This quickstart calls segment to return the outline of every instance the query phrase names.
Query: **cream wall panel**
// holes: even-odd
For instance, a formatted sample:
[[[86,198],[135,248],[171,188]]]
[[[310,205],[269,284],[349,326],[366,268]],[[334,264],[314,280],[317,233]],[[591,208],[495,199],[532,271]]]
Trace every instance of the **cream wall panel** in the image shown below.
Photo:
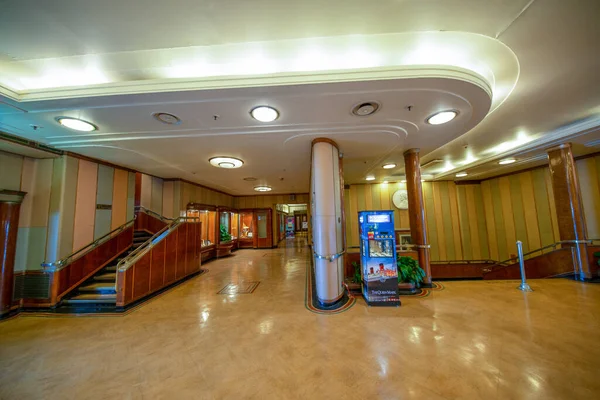
[[[96,208],[96,199],[98,175],[98,164],[84,160],[79,160],[79,164],[77,180],[77,187],[75,209],[74,224],[73,251],[79,250],[94,240],[94,231]]]
[[[19,191],[21,186],[21,175],[24,157],[7,153],[0,152],[0,189],[5,189]]]

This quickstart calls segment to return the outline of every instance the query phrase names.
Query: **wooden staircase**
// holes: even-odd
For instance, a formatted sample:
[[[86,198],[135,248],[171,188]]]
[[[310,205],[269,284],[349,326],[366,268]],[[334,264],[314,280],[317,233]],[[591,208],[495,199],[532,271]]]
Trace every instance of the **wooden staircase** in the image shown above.
[[[131,247],[97,273],[74,290],[68,295],[64,297],[56,311],[70,312],[81,312],[100,311],[110,309],[114,309],[116,305],[116,282],[117,264],[145,242],[153,235],[143,230],[136,230],[134,233],[133,243]]]

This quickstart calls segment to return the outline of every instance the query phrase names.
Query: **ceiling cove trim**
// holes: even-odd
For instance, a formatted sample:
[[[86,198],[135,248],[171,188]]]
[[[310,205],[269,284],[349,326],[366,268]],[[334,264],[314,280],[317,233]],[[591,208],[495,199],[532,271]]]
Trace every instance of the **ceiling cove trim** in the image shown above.
[[[400,67],[367,68],[359,70],[339,70],[323,72],[283,73],[267,75],[227,76],[187,79],[164,79],[141,81],[119,82],[78,87],[59,87],[46,89],[15,91],[0,85],[0,94],[14,101],[22,102],[103,96],[183,91],[224,89],[254,87],[313,84],[398,79],[440,78],[460,80],[476,85],[486,92],[488,96],[493,97],[493,83],[488,82],[484,77],[473,71],[460,67],[440,65],[411,65]]]
[[[491,162],[498,161],[504,158],[517,156],[526,152],[542,150],[545,152],[548,148],[555,146],[572,139],[595,131],[600,129],[600,116],[589,117],[555,129],[543,135],[540,139],[534,140],[518,148],[512,149],[505,152],[482,158],[477,161],[439,174],[435,176],[434,180],[446,180],[442,178],[448,177],[454,174],[459,170],[471,169]]]

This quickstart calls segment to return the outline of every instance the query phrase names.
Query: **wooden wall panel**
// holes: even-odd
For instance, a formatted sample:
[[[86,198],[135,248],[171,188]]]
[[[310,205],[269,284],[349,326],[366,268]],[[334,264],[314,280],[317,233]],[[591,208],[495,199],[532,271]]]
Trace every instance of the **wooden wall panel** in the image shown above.
[[[576,162],[580,185],[581,194],[587,231],[587,237],[593,239],[600,239],[600,156],[596,156],[583,159]]]
[[[111,230],[113,230],[127,222],[128,206],[129,175],[129,172],[121,169],[114,169],[113,193],[111,223]]]
[[[151,252],[150,285],[150,291],[155,291],[159,289],[163,286],[164,282],[165,268],[166,240],[162,240],[155,245]]]
[[[96,198],[98,171],[98,164],[84,160],[80,160],[77,179],[77,187],[75,209],[74,226],[73,251],[79,250],[94,240],[94,231],[96,207]]]

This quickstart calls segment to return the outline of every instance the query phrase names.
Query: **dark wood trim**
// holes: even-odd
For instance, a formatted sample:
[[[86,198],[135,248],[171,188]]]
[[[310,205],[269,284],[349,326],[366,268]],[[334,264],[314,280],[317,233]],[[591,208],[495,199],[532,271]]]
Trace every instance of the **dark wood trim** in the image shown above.
[[[600,156],[600,151],[599,151],[597,152],[596,152],[580,156],[576,157],[574,157],[575,161],[581,160],[584,159],[593,157]]]
[[[249,195],[238,195],[232,196],[236,198],[247,197],[252,197],[273,196],[282,196],[297,195],[295,196],[302,195],[306,195],[310,196],[310,193],[306,192],[307,193],[273,193],[275,194],[267,193],[260,193]],[[299,202],[301,203],[296,203],[299,204],[307,204],[304,202]],[[295,204],[293,203],[284,203],[287,204]]]
[[[453,182],[457,185],[474,185],[481,184],[482,180],[463,180],[461,181],[455,181]]]
[[[62,150],[60,150],[53,147],[31,140],[23,138],[7,133],[3,131],[0,131],[0,140],[12,143],[37,150],[60,156],[66,153]],[[24,155],[16,154],[22,156]]]
[[[209,205],[198,203],[188,203],[186,206],[186,210],[190,210],[205,211],[203,210],[210,211],[217,211],[218,206]]]

